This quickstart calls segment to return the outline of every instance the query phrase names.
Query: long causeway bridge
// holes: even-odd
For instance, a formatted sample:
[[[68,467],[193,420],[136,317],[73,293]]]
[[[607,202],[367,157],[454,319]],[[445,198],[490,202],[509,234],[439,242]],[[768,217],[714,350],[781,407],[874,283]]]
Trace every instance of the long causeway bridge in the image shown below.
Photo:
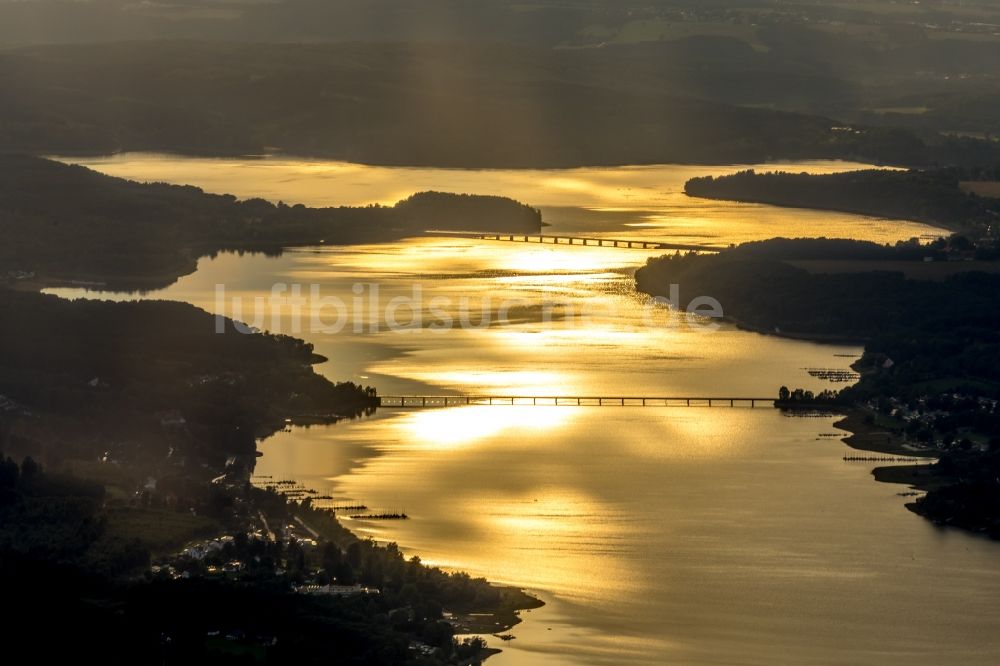
[[[711,246],[677,243],[640,239],[622,239],[559,235],[467,232],[443,231],[432,230],[425,232],[429,234],[493,241],[519,242],[546,245],[557,245],[583,247],[607,247],[636,249],[672,250],[706,252],[719,252],[720,248]]]
[[[462,395],[447,396],[441,395],[409,395],[407,396],[379,396],[380,406],[384,408],[410,409],[439,408],[473,405],[506,406],[579,406],[608,407],[612,406],[661,407],[744,407],[773,406],[775,397],[704,397],[620,396],[616,397],[602,396],[492,396]]]

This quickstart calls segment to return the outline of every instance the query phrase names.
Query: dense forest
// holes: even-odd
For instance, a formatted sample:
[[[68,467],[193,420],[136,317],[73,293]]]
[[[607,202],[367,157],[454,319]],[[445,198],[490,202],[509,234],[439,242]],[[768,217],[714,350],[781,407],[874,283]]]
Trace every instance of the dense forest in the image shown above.
[[[687,301],[702,294],[720,299],[727,317],[755,329],[805,335],[838,337],[866,341],[896,328],[951,331],[973,322],[978,326],[1000,325],[1000,275],[981,273],[961,273],[940,281],[907,279],[900,273],[882,269],[879,260],[895,259],[919,260],[928,250],[906,244],[891,248],[865,242],[818,239],[789,240],[779,239],[747,244],[712,256],[682,255],[653,259],[635,273],[638,287],[644,292],[658,294],[669,284],[679,284]],[[870,272],[842,273],[813,273],[786,262],[807,259],[871,260]],[[999,369],[984,362],[978,370],[996,373]]]
[[[541,167],[678,162],[711,163],[756,163],[776,159],[837,158],[906,165],[990,163],[1000,160],[1000,148],[995,143],[929,131],[901,130],[871,122],[853,128],[825,114],[832,88],[822,66],[793,59],[776,62],[737,40],[693,38],[659,43],[589,49],[565,49],[493,42],[260,44],[162,41],[28,47],[0,50],[0,148],[40,154],[104,153],[137,150],[206,154],[257,154],[268,151],[335,158],[367,163],[461,167]],[[801,103],[726,98],[731,91],[797,91]],[[761,84],[754,89],[743,76]]]
[[[377,404],[372,390],[348,383],[334,385],[313,371],[313,346],[291,337],[238,332],[231,322],[225,320],[225,333],[217,333],[217,318],[189,305],[172,302],[130,302],[68,301],[52,296],[0,289],[0,393],[5,405],[0,411],[0,447],[9,453],[32,454],[46,461],[73,458],[108,458],[178,476],[192,475],[203,461],[216,470],[232,455],[254,456],[257,438],[283,428],[286,418],[322,416],[330,420],[356,415]]]
[[[758,173],[749,170],[726,176],[693,178],[686,183],[685,192],[691,196],[798,207],[842,211],[887,218],[916,220],[966,234],[976,239],[988,236],[997,237],[1000,217],[1000,199],[980,197],[960,190],[960,181],[973,175],[984,175],[977,171],[973,174],[966,170],[944,169],[931,171],[864,170],[832,174],[798,174],[779,172]]]
[[[861,382],[835,395],[822,395],[819,404],[866,405],[899,419],[896,428],[915,441],[939,447],[943,459],[935,471],[944,480],[916,505],[916,510],[937,520],[985,530],[1000,538],[1000,488],[994,481],[1000,470],[1000,407],[1000,274],[963,271],[940,280],[916,280],[883,268],[885,259],[897,261],[912,257],[911,243],[889,248],[857,241],[817,239],[779,239],[743,245],[714,255],[667,256],[651,260],[635,274],[638,289],[652,295],[668,295],[670,284],[679,284],[684,309],[692,299],[705,294],[719,300],[728,319],[755,330],[809,339],[865,341]],[[871,271],[811,273],[788,262],[814,258],[871,262]]]
[[[193,271],[198,257],[226,250],[261,250],[278,252],[282,247],[300,244],[372,242],[422,234],[425,229],[539,232],[542,223],[539,211],[505,198],[427,192],[415,195],[393,207],[373,206],[361,208],[311,208],[256,199],[241,201],[230,195],[207,194],[196,187],[138,183],[99,174],[84,168],[26,156],[0,155],[0,278],[11,272],[34,273],[42,280],[93,280],[124,288],[165,286],[181,275]]]

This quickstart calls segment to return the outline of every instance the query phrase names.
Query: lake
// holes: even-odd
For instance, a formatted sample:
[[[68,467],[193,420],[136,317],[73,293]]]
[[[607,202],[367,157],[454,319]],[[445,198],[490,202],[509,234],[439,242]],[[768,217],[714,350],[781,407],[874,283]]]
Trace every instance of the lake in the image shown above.
[[[326,427],[294,428],[261,442],[257,474],[296,480],[343,503],[407,512],[409,521],[343,520],[357,534],[400,544],[423,561],[527,588],[548,602],[511,631],[516,636],[490,664],[771,664],[996,663],[1000,658],[1000,544],[934,526],[904,509],[906,487],[875,483],[870,464],[848,463],[832,417],[792,418],[766,407],[595,407],[514,405],[380,412],[377,416]],[[848,370],[861,348],[790,341],[686,317],[633,292],[633,269],[663,251],[525,245],[452,238],[416,238],[380,245],[301,247],[277,257],[226,254],[200,261],[198,271],[155,293],[140,296],[51,289],[65,297],[166,298],[188,302],[307,339],[329,360],[316,369],[331,378],[375,385],[382,394],[772,396],[780,386],[837,389],[816,370]],[[137,154],[72,161],[132,179],[196,184],[210,191],[314,205],[391,203],[423,189],[507,195],[540,208],[552,231],[718,245],[777,236],[826,236],[890,241],[938,235],[939,230],[906,221],[693,199],[682,194],[685,179],[747,168],[676,165],[542,171],[477,171],[381,167],[290,159],[201,159]],[[837,161],[749,166],[829,173],[863,166]],[[301,287],[301,304],[285,299],[294,284]]]

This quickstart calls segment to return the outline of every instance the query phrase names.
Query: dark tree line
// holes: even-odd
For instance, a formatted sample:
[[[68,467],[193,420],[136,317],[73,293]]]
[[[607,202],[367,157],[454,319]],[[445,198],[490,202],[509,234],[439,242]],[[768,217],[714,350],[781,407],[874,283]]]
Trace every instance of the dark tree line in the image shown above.
[[[693,178],[686,183],[685,192],[693,196],[808,208],[843,211],[881,217],[915,220],[940,226],[979,238],[985,236],[996,237],[996,226],[1000,212],[1000,200],[980,197],[962,191],[959,186],[960,180],[976,175],[981,177],[994,170],[984,169],[944,169],[924,171],[867,170],[818,175],[777,172],[759,173],[749,170],[726,176]]]
[[[208,194],[196,187],[138,183],[108,176],[83,168],[26,156],[0,155],[0,281],[10,272],[36,273],[45,278],[105,281],[120,288],[152,288],[168,284],[181,275],[195,270],[197,258],[229,250],[248,250],[278,253],[286,246],[324,243],[339,244],[381,241],[422,234],[426,229],[495,231],[537,233],[542,227],[539,211],[506,198],[428,192],[416,194],[394,206],[316,208],[252,199],[241,201],[232,196]]]
[[[916,503],[915,510],[938,521],[1000,534],[1000,418],[1000,275],[980,272],[960,273],[940,281],[906,279],[901,273],[884,272],[816,274],[792,266],[783,260],[821,256],[825,246],[838,257],[890,255],[897,250],[866,243],[821,240],[776,240],[742,246],[719,254],[664,257],[651,260],[635,274],[638,287],[649,294],[668,295],[670,284],[678,284],[686,300],[705,294],[719,299],[728,318],[757,330],[818,340],[854,340],[865,343],[860,382],[839,392],[812,393],[783,387],[778,397],[782,407],[870,404],[887,413],[906,408],[933,415],[909,421],[904,432],[914,440],[943,447],[942,460],[934,469],[944,482]],[[985,446],[973,446],[970,436],[979,439]]]
[[[289,336],[239,333],[229,321],[223,334],[216,333],[216,317],[189,305],[170,302],[130,302],[68,301],[51,296],[0,289],[0,394],[17,406],[0,418],[10,425],[0,435],[8,440],[35,440],[49,448],[54,458],[93,457],[110,452],[114,458],[157,464],[205,461],[216,467],[230,455],[255,453],[255,439],[283,427],[286,417],[356,416],[377,403],[373,391],[351,383],[334,384],[313,371],[314,353],[311,345]],[[29,441],[19,446],[30,451]]]

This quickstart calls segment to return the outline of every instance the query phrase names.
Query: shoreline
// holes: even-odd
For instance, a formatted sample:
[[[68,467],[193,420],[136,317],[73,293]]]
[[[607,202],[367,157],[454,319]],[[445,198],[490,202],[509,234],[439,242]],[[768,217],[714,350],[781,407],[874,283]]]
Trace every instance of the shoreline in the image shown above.
[[[775,327],[769,329],[762,326],[753,325],[727,314],[722,316],[720,321],[730,324],[743,331],[803,342],[812,342],[818,344],[826,344],[848,346],[864,346],[868,341],[867,339],[833,334],[807,333],[781,330]],[[638,290],[642,293],[649,293]]]
[[[451,613],[451,617],[448,621],[454,627],[456,634],[485,635],[496,635],[510,630],[524,621],[519,612],[537,609],[545,606],[545,602],[520,588],[508,585],[488,581],[489,585],[501,593],[501,604],[491,612],[469,613]]]
[[[912,458],[925,458],[927,462],[874,467],[870,473],[877,482],[906,485],[916,490],[926,491],[948,485],[948,478],[932,474],[930,469],[939,455],[938,451],[922,447],[914,447],[896,434],[868,421],[865,416],[872,416],[871,412],[859,407],[853,407],[842,410],[835,410],[843,414],[843,418],[835,423],[834,427],[850,434],[840,439],[844,444],[856,450]],[[921,516],[914,508],[915,502],[907,502],[905,507]]]
[[[270,159],[337,162],[384,168],[417,169],[431,169],[453,171],[508,171],[512,170],[533,171],[564,171],[569,170],[632,167],[685,166],[712,168],[726,167],[745,168],[764,166],[792,166],[807,163],[840,163],[865,166],[870,169],[904,170],[921,166],[864,159],[853,156],[831,156],[827,155],[778,157],[769,160],[765,155],[759,160],[746,161],[721,158],[703,161],[687,159],[634,161],[624,160],[595,160],[591,162],[540,161],[536,162],[471,162],[457,165],[454,161],[444,161],[436,164],[431,161],[415,162],[373,159],[367,160],[334,151],[300,152],[249,147],[244,150],[203,149],[186,147],[133,149],[120,147],[109,150],[99,148],[50,152],[25,151],[29,155],[75,164],[77,160],[111,159],[126,155],[161,155],[180,158],[225,160],[240,159],[264,161]]]
[[[499,638],[524,621],[521,612],[543,608],[547,604],[543,599],[518,586],[494,581],[483,575],[473,575],[459,565],[454,567],[435,567],[447,573],[463,573],[473,578],[482,578],[488,587],[499,592],[499,598],[495,606],[471,611],[459,611],[443,608],[444,618],[453,628],[456,638],[476,636]],[[342,521],[338,512],[333,519],[348,534],[350,539],[359,542],[367,540],[351,529],[350,521]],[[502,652],[501,648],[489,647],[483,649],[478,657],[481,661],[493,655]],[[338,421],[315,421],[314,425],[334,426]],[[392,540],[374,540],[377,544],[383,546]],[[265,454],[260,450],[258,441],[257,456],[261,457]],[[292,425],[298,426],[305,425],[293,420]],[[407,551],[409,555],[415,555],[419,557],[420,553]]]
[[[780,301],[765,301],[764,321],[754,326],[731,316],[722,319],[742,330],[818,344],[837,344],[865,348],[862,358],[850,367],[862,375],[856,390],[835,397],[826,391],[806,399],[777,401],[775,406],[790,411],[816,411],[838,415],[835,426],[846,433],[840,440],[851,449],[872,452],[907,460],[870,460],[874,463],[898,462],[903,464],[876,467],[870,471],[875,481],[908,485],[910,490],[899,495],[914,498],[905,508],[938,526],[954,526],[971,533],[988,533],[991,538],[1000,540],[1000,521],[996,512],[995,458],[987,442],[989,432],[969,429],[962,434],[950,425],[939,434],[933,421],[914,422],[885,415],[880,407],[867,407],[868,401],[885,403],[897,395],[910,396],[907,375],[895,372],[872,376],[879,364],[892,368],[871,352],[872,344],[862,337],[879,337],[885,330],[900,334],[899,326],[881,319],[881,328],[869,324],[860,328],[844,317],[829,319],[819,310],[797,317],[786,318],[791,322],[800,321],[808,328],[860,329],[862,335],[848,336],[784,331],[767,324],[781,317],[767,314],[781,310]],[[670,267],[659,268],[652,262],[646,266],[655,268],[649,273],[637,273],[637,289],[648,294],[662,293],[665,282],[682,280],[686,276],[697,282],[701,275],[698,271],[714,268],[700,259],[687,259],[696,263],[674,270]],[[978,380],[983,372],[963,367],[956,375],[951,364],[930,358],[931,352],[924,352],[928,357],[926,375],[946,383],[939,393],[952,386],[956,392]],[[956,356],[949,346],[950,329],[937,319],[937,328],[927,324],[936,337],[928,348],[945,358]],[[754,266],[739,264],[723,277],[730,280],[752,280]],[[985,341],[992,331],[987,326],[969,323],[971,334]],[[919,312],[916,300],[905,310],[910,327],[922,322],[914,312]],[[911,286],[924,283],[913,279],[907,286],[912,291],[900,293],[937,293],[936,289]],[[994,284],[996,276],[970,278],[970,283]],[[966,392],[982,401],[989,393],[976,387]],[[960,413],[988,413],[981,401],[976,408],[966,408]],[[957,322],[966,322],[960,307],[948,314]],[[969,295],[970,300],[990,302],[985,289],[981,295]],[[928,445],[906,436],[913,431],[920,434],[919,440],[929,440]],[[726,294],[725,282],[708,282]],[[935,394],[932,381],[921,392]],[[788,275],[778,270],[777,275],[789,280]],[[837,297],[832,298],[833,308],[840,302]],[[847,284],[858,287],[857,279]],[[907,331],[911,337],[920,334]]]
[[[900,222],[914,222],[946,231],[950,233],[955,233],[956,229],[951,229],[941,221],[914,215],[910,217],[892,217],[858,207],[845,206],[841,207],[820,207],[787,203],[779,203],[765,199],[751,198],[733,198],[722,196],[713,196],[706,194],[691,194],[685,187],[684,194],[691,198],[756,205],[772,206],[781,208],[841,213],[861,216],[881,221]],[[906,170],[906,167],[876,165],[874,169],[885,170]]]
[[[940,452],[930,448],[914,446],[894,432],[878,425],[871,417],[875,416],[872,412],[859,406],[833,407],[828,410],[841,418],[832,425],[847,434],[839,440],[853,450],[911,458],[921,458],[926,461],[904,464],[882,465],[872,468],[870,474],[875,482],[905,486],[910,491],[898,493],[901,497],[913,498],[903,504],[905,509],[939,527],[949,526],[958,527],[971,534],[977,533],[977,529],[940,522],[920,509],[921,494],[945,488],[957,481],[954,477],[935,473],[934,468]]]
[[[860,451],[865,451],[897,456],[935,458],[939,455],[936,450],[914,446],[894,432],[888,430],[874,422],[869,422],[868,418],[875,415],[862,407],[853,406],[840,408],[833,407],[829,410],[844,417],[835,423],[834,427],[850,434],[841,439],[847,446]]]

